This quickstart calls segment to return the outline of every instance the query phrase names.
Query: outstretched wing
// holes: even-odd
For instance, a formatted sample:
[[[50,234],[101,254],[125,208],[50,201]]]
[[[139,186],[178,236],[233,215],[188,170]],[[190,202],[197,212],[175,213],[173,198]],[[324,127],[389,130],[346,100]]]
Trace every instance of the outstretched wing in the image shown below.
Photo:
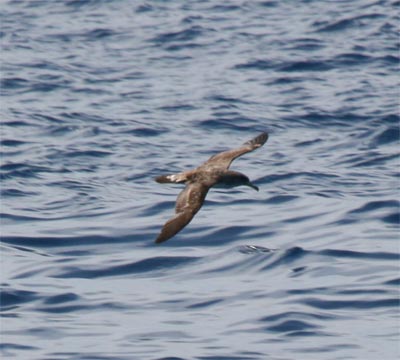
[[[179,195],[176,202],[176,207],[175,209],[176,215],[166,222],[155,242],[158,243],[164,242],[172,237],[185,227],[192,219],[197,212],[198,212],[202,205],[209,189],[210,188],[200,183],[189,183]]]
[[[253,151],[258,148],[264,145],[268,138],[268,133],[264,132],[259,135],[251,140],[248,141],[238,148],[219,153],[213,156],[207,161],[203,164],[208,166],[214,164],[219,167],[226,169],[228,169],[233,160],[242,155],[249,152]]]

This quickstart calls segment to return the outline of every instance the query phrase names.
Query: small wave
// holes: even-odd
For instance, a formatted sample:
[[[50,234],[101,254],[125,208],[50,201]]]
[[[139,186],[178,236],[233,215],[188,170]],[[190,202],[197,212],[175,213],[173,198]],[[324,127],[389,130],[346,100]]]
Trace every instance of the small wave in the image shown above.
[[[400,305],[399,299],[395,298],[372,300],[366,300],[362,299],[356,300],[324,300],[316,298],[306,298],[299,301],[305,305],[306,305],[319,310],[329,310],[348,309],[361,310],[379,308],[385,308],[389,307],[396,308]]]
[[[203,301],[192,304],[187,306],[187,309],[200,309],[209,307],[220,303],[224,300],[222,299],[212,299],[214,300]]]
[[[89,40],[94,41],[105,38],[110,37],[116,34],[117,33],[109,29],[103,28],[97,28],[99,29],[95,29],[91,30],[84,34],[85,37]]]
[[[390,155],[382,155],[374,154],[373,158],[367,160],[363,159],[357,162],[353,163],[352,167],[364,167],[381,166],[391,161],[392,160],[396,160],[400,159],[398,154]]]
[[[4,286],[0,293],[1,305],[1,311],[7,311],[13,309],[18,305],[23,303],[32,302],[37,300],[41,297],[37,292],[24,290],[17,290],[6,287],[5,289]]]
[[[21,350],[25,351],[32,350],[38,350],[39,348],[34,346],[28,345],[24,345],[12,343],[1,343],[0,346],[0,350],[4,351],[6,354],[7,350]]]
[[[323,257],[328,257],[334,259],[347,259],[345,258],[372,260],[378,261],[382,260],[387,261],[399,261],[399,254],[382,252],[360,252],[348,250],[334,249],[327,249],[316,251],[306,250],[300,247],[293,247],[285,250],[273,249],[257,246],[246,245],[238,248],[234,248],[233,250],[245,255],[249,255],[249,257],[242,258],[232,257],[230,254],[230,250],[218,255],[216,260],[225,257],[231,259],[229,262],[225,261],[221,267],[217,260],[214,264],[211,259],[207,260],[209,265],[206,273],[222,274],[228,272],[234,272],[243,270],[250,271],[250,269],[260,272],[271,271],[278,268],[290,269],[294,277],[300,275],[309,268],[304,264],[323,261]],[[308,293],[308,290],[300,290],[295,293]],[[309,261],[305,262],[306,257]]]
[[[367,55],[365,55],[361,53],[344,53],[346,54],[341,54],[335,57],[333,61],[337,66],[360,66],[364,63],[375,60],[371,57]]]
[[[23,89],[29,86],[30,82],[28,80],[21,78],[15,77],[13,78],[2,78],[0,81],[0,87],[2,91],[12,89],[10,90],[19,89]]]
[[[276,253],[275,256],[270,259],[269,263],[261,268],[261,271],[266,271],[279,266],[283,264],[288,264],[293,263],[302,258],[310,254],[311,253],[307,251],[300,247],[294,247],[289,249],[288,249],[283,252]]]
[[[325,249],[317,252],[317,254],[325,256],[343,258],[365,259],[386,260],[399,260],[400,256],[394,253],[376,252],[372,252],[370,253],[347,250]]]
[[[357,221],[364,221],[367,219],[374,220],[379,219],[386,223],[394,224],[400,225],[400,203],[396,200],[382,200],[380,201],[371,201],[356,208],[349,211],[346,216],[336,222],[336,224],[340,224],[353,223]],[[392,211],[393,208],[396,211]]]
[[[199,122],[199,126],[205,128],[209,128],[225,130],[229,129],[233,131],[238,131],[247,132],[249,128],[254,124],[258,122],[254,119],[243,117],[239,117],[225,118],[221,117],[218,119],[213,119],[203,120]]]
[[[297,171],[299,172],[294,172],[268,175],[261,178],[258,180],[262,183],[268,183],[268,184],[281,181],[285,181],[297,178],[304,178],[310,180],[314,180],[319,182],[323,179],[335,179],[340,177],[334,174],[324,173],[316,171],[315,172],[303,171]],[[291,196],[292,197],[297,198],[297,196],[287,195],[283,195],[284,199],[292,200]],[[279,201],[279,195],[278,198]]]
[[[275,67],[275,64],[270,61],[266,60],[251,60],[251,61],[244,63],[235,65],[234,68],[235,69],[240,69],[238,70],[245,69],[243,70],[247,69],[264,70],[270,69]]]
[[[181,111],[188,111],[197,109],[193,106],[188,104],[178,104],[176,105],[168,105],[159,107],[159,109],[165,111],[169,112],[174,113]]]
[[[287,72],[295,72],[316,71],[325,71],[330,70],[334,68],[334,65],[329,61],[314,61],[310,60],[308,61],[300,61],[290,62],[282,65],[277,69],[278,71]]]
[[[40,248],[69,247],[73,247],[89,245],[94,244],[102,244],[121,243],[132,242],[132,237],[131,235],[115,237],[111,237],[96,235],[91,236],[73,237],[61,237],[42,236],[38,237],[20,236],[3,236],[1,240],[7,244],[13,245],[24,246],[35,248]],[[145,238],[145,234],[137,235],[138,238]]]
[[[27,142],[13,139],[1,139],[1,145],[9,147],[15,147],[27,144]]]
[[[206,29],[200,26],[191,26],[191,27],[184,29],[180,31],[163,33],[156,36],[151,41],[158,46],[163,46],[166,50],[171,51],[178,51],[187,48],[191,49],[201,47],[204,45],[196,41],[212,30]]]
[[[393,213],[382,217],[382,222],[383,220],[386,224],[387,223],[395,225],[400,225],[400,211]]]
[[[63,303],[67,302],[76,301],[79,299],[79,296],[74,293],[62,293],[64,294],[60,294],[52,296],[51,296],[45,299],[44,303],[47,304],[51,305]]]
[[[10,188],[6,189],[2,188],[0,188],[0,193],[2,197],[19,197],[30,196],[34,196],[39,194],[38,192],[28,191],[18,189]]]
[[[112,153],[107,151],[101,150],[77,150],[73,151],[65,152],[63,156],[73,158],[78,157],[96,157],[96,158],[108,156]]]
[[[354,28],[358,28],[367,26],[371,20],[380,19],[386,16],[385,15],[376,13],[377,14],[367,14],[339,20],[330,23],[322,22],[315,22],[313,26],[317,27],[317,32],[334,32],[341,31]]]
[[[374,140],[373,140],[376,146],[384,145],[393,143],[394,142],[399,142],[400,140],[400,129],[398,126],[394,126],[383,130],[378,134],[375,136]]]
[[[400,278],[396,278],[385,282],[384,284],[386,285],[399,286],[400,284]]]
[[[166,271],[170,271],[173,269],[198,260],[198,257],[173,257],[155,257],[146,259],[131,263],[114,266],[98,268],[99,269],[84,269],[73,267],[64,269],[60,274],[53,276],[59,278],[89,278],[91,279],[101,277],[121,276],[125,275],[145,273],[154,273],[155,276],[161,272],[164,276]]]
[[[273,196],[264,202],[264,203],[269,204],[279,204],[289,202],[295,200],[299,198],[298,196],[290,195],[276,195],[278,196]]]
[[[397,208],[397,210],[400,206],[400,201],[394,200],[380,200],[378,201],[371,201],[355,209],[351,210],[348,214],[354,214],[368,212],[384,208]]]
[[[49,220],[48,217],[44,217],[40,218],[40,217],[29,216],[17,215],[6,213],[0,213],[0,218],[3,220],[8,220],[17,222],[21,222],[28,221],[26,222],[45,220],[43,221],[47,221]]]
[[[287,333],[289,332],[293,334],[293,332],[305,331],[309,331],[313,329],[318,328],[318,326],[304,321],[296,320],[288,320],[266,327],[265,329],[269,331],[283,333]]]
[[[24,178],[28,179],[29,178],[40,178],[40,173],[49,171],[49,168],[42,166],[35,165],[31,164],[19,163],[13,163],[9,162],[0,166],[0,178],[3,179]]]

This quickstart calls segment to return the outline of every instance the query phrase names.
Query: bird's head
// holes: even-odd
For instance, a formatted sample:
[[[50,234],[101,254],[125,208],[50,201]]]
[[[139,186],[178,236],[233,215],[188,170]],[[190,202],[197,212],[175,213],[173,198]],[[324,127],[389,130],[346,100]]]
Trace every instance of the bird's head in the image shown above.
[[[252,188],[253,189],[257,191],[259,191],[259,188],[255,185],[249,181],[248,182],[243,185],[245,185]]]
[[[227,173],[222,176],[221,177],[217,186],[217,187],[221,187],[230,188],[238,186],[247,186],[252,188],[257,191],[259,191],[259,188],[251,182],[247,176],[241,173],[233,171],[228,171]]]
[[[237,173],[237,177],[236,179],[237,183],[239,186],[242,185],[247,186],[257,191],[259,191],[259,188],[251,182],[249,178],[245,175],[240,173]]]

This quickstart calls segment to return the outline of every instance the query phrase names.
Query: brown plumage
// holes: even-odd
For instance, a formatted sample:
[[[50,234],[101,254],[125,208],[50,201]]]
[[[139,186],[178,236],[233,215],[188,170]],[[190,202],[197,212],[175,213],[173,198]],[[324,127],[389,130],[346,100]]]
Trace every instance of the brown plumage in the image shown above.
[[[175,216],[166,222],[155,242],[160,243],[165,241],[171,238],[186,226],[200,209],[210,188],[213,187],[222,187],[231,188],[236,186],[245,185],[253,188],[258,191],[257,187],[251,183],[247,176],[238,172],[228,170],[233,160],[242,155],[252,151],[260,147],[268,140],[268,133],[261,133],[260,135],[245,143],[239,148],[222,152],[215,155],[197,168],[192,170],[176,174],[159,176],[154,179],[160,183],[182,183],[187,184],[185,188],[178,196],[175,208]]]

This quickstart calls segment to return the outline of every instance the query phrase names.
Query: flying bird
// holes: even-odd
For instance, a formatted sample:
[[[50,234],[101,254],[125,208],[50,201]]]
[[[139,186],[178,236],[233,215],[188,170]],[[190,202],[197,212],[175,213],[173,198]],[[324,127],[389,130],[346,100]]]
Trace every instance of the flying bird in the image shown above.
[[[215,155],[210,158],[196,169],[175,174],[158,176],[154,179],[159,183],[172,183],[185,184],[186,186],[182,192],[177,197],[175,209],[175,216],[166,222],[155,242],[161,243],[171,238],[184,228],[192,219],[200,209],[210,188],[214,187],[231,188],[243,185],[248,186],[258,191],[258,187],[251,183],[247,176],[239,172],[228,170],[233,160],[264,145],[268,138],[268,134],[264,132],[252,139],[248,141],[238,148],[222,152]]]

